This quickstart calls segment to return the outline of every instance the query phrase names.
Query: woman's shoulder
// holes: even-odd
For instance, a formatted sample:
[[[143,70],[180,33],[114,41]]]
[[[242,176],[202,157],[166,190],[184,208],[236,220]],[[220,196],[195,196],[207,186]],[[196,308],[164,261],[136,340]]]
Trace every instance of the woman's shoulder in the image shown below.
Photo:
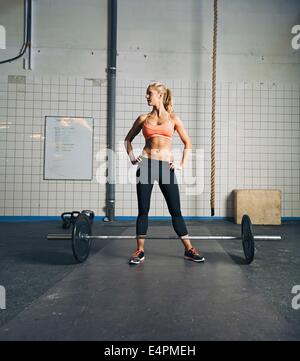
[[[146,120],[149,116],[149,113],[145,114],[140,114],[137,119],[138,124],[141,126],[143,125]]]
[[[179,122],[181,122],[180,118],[173,112],[171,112],[170,115],[170,119],[172,122],[174,126],[178,125]]]
[[[149,117],[150,113],[146,113],[148,114],[140,114],[138,117],[138,118],[142,123],[144,121]]]

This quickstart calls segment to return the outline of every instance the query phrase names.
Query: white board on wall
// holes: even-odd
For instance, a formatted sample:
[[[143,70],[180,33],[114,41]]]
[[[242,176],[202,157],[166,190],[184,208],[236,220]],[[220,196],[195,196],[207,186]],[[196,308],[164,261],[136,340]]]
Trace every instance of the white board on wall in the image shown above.
[[[65,117],[45,116],[45,132],[44,155],[44,180],[57,180],[61,179],[70,180],[91,180],[93,167],[93,129],[94,127],[93,118],[73,117]]]
[[[0,25],[0,49],[6,49],[6,31],[4,26]]]

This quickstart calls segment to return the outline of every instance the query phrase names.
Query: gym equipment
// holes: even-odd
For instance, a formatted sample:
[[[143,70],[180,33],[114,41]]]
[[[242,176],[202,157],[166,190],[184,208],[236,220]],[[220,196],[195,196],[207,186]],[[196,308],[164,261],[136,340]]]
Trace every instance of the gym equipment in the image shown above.
[[[89,210],[82,210],[81,213],[84,213],[90,220],[91,224],[93,224],[93,222],[95,215],[93,211]]]
[[[80,213],[79,211],[74,211],[72,212],[65,212],[61,214],[62,224],[62,228],[67,229],[69,229],[72,223],[73,225],[75,221],[75,220]]]
[[[72,234],[48,234],[47,239],[50,240],[71,240],[73,253],[76,260],[80,263],[84,262],[88,258],[91,247],[91,241],[94,239],[136,239],[136,236],[130,235],[128,236],[124,235],[120,236],[106,235],[92,235],[92,222],[86,213],[80,213],[76,218],[73,229]],[[253,233],[251,220],[248,215],[244,215],[242,219],[241,230],[241,237],[231,236],[189,236],[185,238],[193,240],[242,240],[242,243],[246,264],[249,264],[253,261],[255,253],[255,240],[281,240],[281,236],[254,236]],[[165,236],[159,237],[147,236],[146,239],[174,239],[174,236]]]
[[[75,222],[75,221],[79,214],[82,213],[86,214],[89,218],[92,225],[95,216],[94,212],[90,210],[82,210],[81,212],[77,211],[69,212],[65,212],[61,214],[62,222],[62,228],[67,229],[69,229],[72,223],[74,226]]]
[[[242,225],[241,223],[242,228],[241,232],[242,236],[242,242],[246,263],[248,264],[252,263],[253,259],[254,259],[255,249],[254,237],[253,233],[251,220],[249,216],[248,215],[244,215],[242,219]]]

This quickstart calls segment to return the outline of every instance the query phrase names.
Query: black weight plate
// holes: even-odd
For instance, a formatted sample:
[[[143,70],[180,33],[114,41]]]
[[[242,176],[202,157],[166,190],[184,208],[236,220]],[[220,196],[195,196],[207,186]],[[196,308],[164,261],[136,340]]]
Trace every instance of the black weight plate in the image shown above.
[[[94,212],[90,210],[82,210],[81,214],[82,213],[83,213],[89,217],[91,223],[92,225],[95,216]]]
[[[255,246],[253,233],[251,220],[249,216],[248,215],[244,215],[242,219],[242,241],[245,258],[247,264],[249,264],[253,261],[255,252]]]
[[[72,236],[72,246],[73,254],[76,260],[80,263],[84,262],[88,257],[90,252],[91,246],[91,239],[86,239],[85,237],[86,235],[91,236],[91,224],[89,218],[84,214],[79,214],[76,219],[74,225]]]

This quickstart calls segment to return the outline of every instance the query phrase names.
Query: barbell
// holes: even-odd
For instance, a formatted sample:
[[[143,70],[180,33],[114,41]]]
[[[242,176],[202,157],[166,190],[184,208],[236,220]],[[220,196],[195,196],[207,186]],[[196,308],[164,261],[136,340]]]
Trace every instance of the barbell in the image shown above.
[[[74,222],[73,229],[71,234],[47,234],[47,240],[71,240],[73,255],[77,262],[82,263],[88,258],[91,248],[91,241],[95,239],[136,239],[136,236],[130,235],[115,236],[113,235],[92,235],[92,223],[89,217],[84,213],[80,213],[76,218]],[[249,264],[253,261],[255,253],[255,240],[281,240],[281,236],[254,236],[250,217],[246,214],[242,217],[241,228],[241,237],[231,236],[223,236],[219,235],[213,236],[187,236],[186,239],[197,240],[241,240],[243,248],[246,263]],[[163,236],[161,237],[147,236],[146,239],[174,239],[174,236]]]
[[[74,224],[76,219],[80,213],[82,213],[86,214],[89,218],[92,225],[93,221],[95,215],[93,211],[89,210],[82,210],[81,212],[77,211],[67,212],[62,213],[61,215],[62,223],[62,227],[65,229],[71,228],[69,227],[73,224]]]

